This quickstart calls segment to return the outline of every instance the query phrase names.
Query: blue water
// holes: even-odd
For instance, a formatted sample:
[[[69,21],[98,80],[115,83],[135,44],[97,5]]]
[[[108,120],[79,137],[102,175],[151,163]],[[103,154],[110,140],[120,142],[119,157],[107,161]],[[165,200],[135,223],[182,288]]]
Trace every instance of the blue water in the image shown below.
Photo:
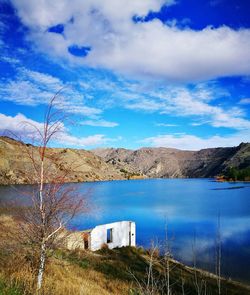
[[[95,227],[95,225],[123,220],[131,220],[136,222],[137,244],[148,248],[153,241],[161,246],[165,243],[166,231],[168,236],[168,243],[175,258],[193,266],[194,255],[198,265],[211,271],[215,271],[215,260],[216,238],[218,231],[218,220],[220,220],[220,227],[222,254],[222,271],[225,276],[244,281],[250,283],[250,183],[222,183],[216,182],[211,179],[151,179],[147,180],[116,181],[74,184],[87,200],[91,211],[74,219],[70,226],[78,230]],[[0,195],[10,194],[10,187],[0,187]]]

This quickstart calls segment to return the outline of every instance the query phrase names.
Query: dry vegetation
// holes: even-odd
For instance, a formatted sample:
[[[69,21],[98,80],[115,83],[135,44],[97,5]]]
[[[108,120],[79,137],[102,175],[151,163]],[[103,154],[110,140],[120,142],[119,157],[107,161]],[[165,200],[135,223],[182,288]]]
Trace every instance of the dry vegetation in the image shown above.
[[[65,250],[59,250],[48,253],[48,258],[42,291],[43,295],[56,294],[84,294],[88,295],[97,294],[101,294],[105,295],[112,294],[128,294],[128,282],[122,280],[108,277],[106,273],[95,269],[99,266],[88,267],[86,259],[88,259],[96,262],[100,257],[94,254],[83,252],[69,252]],[[1,225],[0,240],[0,294],[13,295],[18,295],[25,294],[30,295],[36,293],[36,277],[37,275],[35,271],[37,267],[33,264],[39,263],[36,253],[29,252],[29,248],[20,247],[20,244],[13,240],[13,234],[17,229],[13,218],[6,215],[1,215],[0,222]]]
[[[167,294],[166,277],[166,266],[163,259],[158,252],[146,251],[140,248],[125,247],[125,248],[110,250],[104,248],[96,253],[77,250],[73,251],[63,249],[59,249],[47,253],[49,257],[44,279],[42,294],[47,295],[64,295],[70,294],[89,295],[96,294],[104,295],[108,294],[121,295],[129,294],[134,295],[163,294]],[[0,251],[0,294],[9,295],[33,295],[36,291],[36,274],[34,271],[34,264],[37,260],[35,254],[22,247],[8,235],[8,231],[15,231],[15,223],[13,218],[1,214]],[[197,270],[196,271],[170,259],[170,278],[171,294],[217,294],[217,284],[215,276],[208,273]],[[221,294],[234,295],[239,295],[250,294],[250,289],[240,284],[230,281],[222,280],[222,290]],[[147,290],[148,272],[150,264],[152,265],[152,276],[149,281],[153,278],[156,287]],[[203,286],[203,292],[198,293],[195,283],[195,275],[200,286]],[[140,286],[145,286],[143,287],[140,292]]]

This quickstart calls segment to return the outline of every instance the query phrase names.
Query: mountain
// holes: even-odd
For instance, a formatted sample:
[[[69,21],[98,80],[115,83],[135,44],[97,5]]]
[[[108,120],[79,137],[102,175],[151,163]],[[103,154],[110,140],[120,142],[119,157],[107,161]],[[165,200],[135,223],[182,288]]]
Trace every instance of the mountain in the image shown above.
[[[241,169],[250,167],[250,143],[243,143],[236,147],[203,149],[199,151],[187,151],[169,148],[143,148],[136,150],[131,150],[120,148],[116,149],[112,148],[98,149],[90,151],[80,149],[58,148],[48,148],[47,153],[47,161],[52,171],[68,171],[66,179],[67,182],[76,182],[106,180],[155,177],[168,178],[178,178],[213,177],[224,172],[230,167],[234,167]],[[0,137],[0,184],[13,184],[30,183],[30,180],[24,172],[31,170],[32,165],[27,152],[32,153],[38,153],[38,148],[30,144],[26,144],[7,137]],[[55,163],[54,159],[59,157],[61,162]]]
[[[47,153],[48,157],[46,159],[51,170],[56,172],[60,170],[60,172],[67,171],[69,170],[66,177],[66,182],[73,182],[92,181],[105,180],[124,179],[124,175],[111,164],[107,164],[104,160],[90,152],[82,149],[80,150],[76,149],[60,148],[48,148]],[[7,137],[0,137],[0,184],[18,184],[29,183],[31,182],[27,175],[27,171],[32,171],[32,163],[27,153],[37,154],[39,148],[29,144],[25,144]],[[56,163],[52,160],[60,156],[60,163]]]
[[[115,167],[119,169],[124,169],[130,173],[136,173],[145,175],[148,177],[162,177],[166,178],[185,177],[191,178],[200,177],[213,177],[226,171],[230,167],[235,167],[240,169],[245,168],[250,166],[250,143],[243,143],[236,147],[216,148],[203,149],[199,151],[187,151],[169,148],[142,148],[138,150],[114,149],[115,148],[101,149],[96,149],[92,151],[94,154],[99,156],[104,159],[106,163],[110,163]]]

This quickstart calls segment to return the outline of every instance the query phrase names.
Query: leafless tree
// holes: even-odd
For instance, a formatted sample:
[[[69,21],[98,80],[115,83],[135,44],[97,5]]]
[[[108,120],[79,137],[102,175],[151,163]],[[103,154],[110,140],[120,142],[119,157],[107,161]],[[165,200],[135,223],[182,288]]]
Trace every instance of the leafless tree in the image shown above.
[[[158,252],[159,250],[157,246],[153,245],[152,244],[149,255],[149,259],[147,262],[146,274],[145,279],[141,280],[138,279],[135,274],[131,271],[129,272],[130,274],[134,279],[136,283],[138,292],[141,295],[155,295],[160,294],[161,289],[159,276],[155,271],[155,265],[159,263],[158,256]]]
[[[16,216],[18,220],[19,231],[22,241],[25,241],[25,246],[33,250],[33,253],[37,253],[37,262],[36,266],[37,280],[36,284],[37,294],[41,293],[43,283],[43,279],[48,252],[64,240],[66,231],[65,227],[76,214],[83,211],[86,207],[85,198],[79,195],[72,185],[65,185],[70,168],[69,164],[68,168],[60,169],[61,161],[61,152],[53,153],[49,146],[50,142],[58,136],[64,127],[65,115],[61,111],[54,110],[55,103],[59,93],[57,93],[51,100],[45,113],[44,122],[42,127],[34,125],[28,122],[24,122],[24,125],[34,129],[33,140],[37,146],[23,144],[25,154],[29,160],[29,165],[25,167],[23,172],[28,179],[29,183],[33,183],[32,189],[22,194],[27,200],[27,204],[16,211]]]
[[[135,275],[131,271],[130,274],[132,275],[136,282],[137,287],[139,291],[139,294],[144,295],[158,295],[163,294],[169,295],[173,294],[172,289],[173,285],[178,282],[171,282],[170,277],[171,279],[171,273],[177,265],[171,262],[173,256],[171,250],[171,246],[170,244],[171,240],[169,237],[167,222],[166,221],[165,228],[165,239],[161,246],[156,244],[152,243],[151,248],[149,254],[149,258],[147,262],[148,265],[146,269],[146,279],[142,280],[137,279]],[[184,281],[183,283],[183,291],[184,289]]]

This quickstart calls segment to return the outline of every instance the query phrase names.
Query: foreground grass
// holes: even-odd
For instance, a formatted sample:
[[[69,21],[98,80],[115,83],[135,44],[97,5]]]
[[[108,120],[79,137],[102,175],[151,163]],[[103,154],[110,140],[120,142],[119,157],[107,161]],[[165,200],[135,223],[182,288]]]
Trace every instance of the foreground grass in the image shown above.
[[[15,286],[15,284],[11,283],[13,284],[7,284],[3,278],[0,278],[0,294],[3,295],[22,295],[23,293],[19,286]]]
[[[84,295],[90,295],[95,294],[99,295],[147,294],[138,292],[138,281],[141,285],[147,279],[146,272],[150,258],[150,253],[142,249],[138,248],[126,247],[112,250],[105,249],[95,252],[57,250],[51,257],[46,270],[43,292],[44,295],[52,294],[65,295],[75,294]],[[195,280],[197,280],[199,287],[203,286],[203,291],[199,294],[204,294],[205,289],[207,294],[218,294],[217,287],[217,282],[215,276],[205,272],[189,268],[175,261],[171,260],[170,265],[170,281],[172,294],[198,294]],[[1,268],[0,277],[0,294],[9,295],[27,295],[35,294],[34,281],[34,277],[28,265],[25,266],[23,260],[18,262],[19,257],[15,257],[15,261],[16,267],[5,271]],[[250,294],[250,289],[243,285],[232,281],[222,280],[222,290],[221,294],[234,295],[244,295]],[[154,265],[154,274],[155,278],[163,278],[164,266],[160,263]],[[162,294],[166,294],[166,290],[162,289]]]
[[[140,248],[123,247],[123,248],[111,250],[105,249],[99,251],[95,253],[91,253],[63,251],[57,253],[58,257],[80,267],[85,270],[93,270],[101,274],[111,282],[112,281],[122,282],[126,284],[126,290],[120,290],[117,294],[141,294],[135,292],[138,288],[138,282],[141,286],[146,282],[148,278],[146,274],[150,262],[152,258],[151,252]],[[210,273],[188,267],[174,260],[170,260],[170,282],[172,294],[198,294],[197,285],[200,289],[200,294],[218,294],[217,277]],[[250,294],[250,288],[239,283],[230,280],[222,279],[221,282],[222,290],[221,294],[234,295],[239,295]],[[155,280],[161,281],[165,284],[166,267],[157,255],[154,258],[154,266],[153,271]],[[166,294],[166,287],[161,289],[162,294]]]
[[[166,273],[166,262],[155,252],[148,251],[141,248],[127,247],[117,249],[111,250],[105,248],[96,252],[85,251],[79,250],[71,251],[64,249],[58,249],[50,253],[45,273],[42,295],[94,295],[157,295],[167,294]],[[16,228],[11,217],[6,216],[2,216],[2,224],[0,224],[0,295],[32,295],[36,293],[35,285],[36,281],[36,273],[33,271],[36,261],[32,248],[30,252],[13,241],[14,231],[8,236],[8,230]],[[169,262],[171,295],[186,295],[197,294],[201,295],[218,294],[217,277],[211,274],[200,270],[191,268],[171,259]],[[250,295],[250,288],[242,284],[228,280],[222,278],[221,283],[221,295]],[[152,272],[154,284],[161,287],[160,289],[153,286],[151,290],[147,290],[144,288],[147,284],[148,280],[147,272],[151,261],[153,266]],[[10,226],[5,228],[5,223]]]

